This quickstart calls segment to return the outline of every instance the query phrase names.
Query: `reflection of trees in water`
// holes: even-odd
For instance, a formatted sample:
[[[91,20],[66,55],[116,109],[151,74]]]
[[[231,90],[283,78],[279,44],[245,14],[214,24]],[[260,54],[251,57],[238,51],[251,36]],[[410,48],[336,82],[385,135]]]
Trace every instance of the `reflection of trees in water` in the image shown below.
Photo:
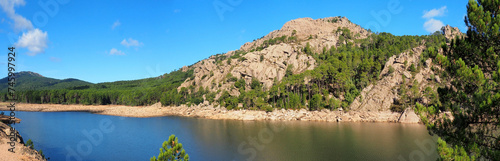
[[[340,160],[381,159],[397,159],[398,156],[407,156],[414,150],[418,150],[418,146],[413,142],[418,139],[429,139],[430,137],[427,133],[425,127],[421,125],[408,125],[381,123],[333,123],[319,122],[287,121],[283,122],[277,121],[248,121],[226,120],[192,119],[195,121],[188,121],[192,131],[196,143],[201,145],[205,154],[218,159],[229,160],[235,159],[238,160],[247,159],[253,155],[248,153],[242,154],[238,153],[238,147],[245,141],[244,149],[253,148],[257,152],[255,160],[326,160],[335,158]],[[257,139],[257,142],[264,148],[260,149],[249,144],[249,137]],[[277,132],[273,131],[273,126],[284,126],[283,130]],[[259,132],[266,134],[264,140],[259,139]],[[269,136],[268,130],[272,131],[272,136]]]

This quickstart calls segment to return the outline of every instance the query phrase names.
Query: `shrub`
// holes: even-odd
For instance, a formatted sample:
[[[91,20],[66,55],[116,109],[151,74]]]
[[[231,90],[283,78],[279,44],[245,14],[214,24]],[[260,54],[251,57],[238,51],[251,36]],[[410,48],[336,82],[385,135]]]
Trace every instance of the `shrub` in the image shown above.
[[[285,73],[285,77],[289,77],[289,76],[293,75],[293,67],[294,69],[293,64],[289,64],[291,65],[288,65],[286,70]]]
[[[309,107],[311,111],[319,109],[321,103],[322,97],[320,94],[314,94],[310,102]]]
[[[395,70],[392,66],[389,66],[388,74],[392,74]]]
[[[229,72],[226,76],[227,82],[236,82],[238,79],[235,77],[230,73]]]
[[[273,110],[273,108],[269,105],[264,105],[260,108],[263,110],[267,112],[272,112]]]
[[[414,65],[415,64],[411,64],[409,68],[410,71],[412,72],[416,72],[417,71]]]
[[[329,106],[331,110],[333,110],[337,109],[340,105],[340,101],[337,100],[333,98],[330,98],[328,102],[329,102]]]
[[[34,149],[34,145],[31,139],[30,139],[26,142],[25,146],[29,147],[30,149]]]
[[[245,85],[246,83],[244,79],[242,79],[244,78],[240,79],[237,81],[236,81],[234,85],[236,88],[245,90]]]
[[[260,83],[256,78],[252,78],[251,84],[251,88],[254,89],[260,89],[261,88],[261,84]]]
[[[239,59],[238,57],[238,61],[242,62],[248,59],[244,57],[240,57]]]

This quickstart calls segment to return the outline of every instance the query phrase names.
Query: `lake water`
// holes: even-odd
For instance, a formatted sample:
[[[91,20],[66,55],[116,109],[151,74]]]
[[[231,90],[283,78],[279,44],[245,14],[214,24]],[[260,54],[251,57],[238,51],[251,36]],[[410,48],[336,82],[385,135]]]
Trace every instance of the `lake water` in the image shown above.
[[[437,158],[435,137],[430,136],[424,125],[385,123],[353,123],[290,121],[254,121],[214,120],[194,118],[173,117],[136,118],[100,115],[82,112],[15,112],[22,121],[14,126],[26,140],[31,139],[34,143],[36,149],[42,149],[45,155],[50,157],[52,161],[77,160],[148,160],[153,156],[157,156],[162,143],[173,133],[177,136],[192,160],[212,160],[216,161],[235,160],[270,160],[274,161],[313,160],[433,160]]]

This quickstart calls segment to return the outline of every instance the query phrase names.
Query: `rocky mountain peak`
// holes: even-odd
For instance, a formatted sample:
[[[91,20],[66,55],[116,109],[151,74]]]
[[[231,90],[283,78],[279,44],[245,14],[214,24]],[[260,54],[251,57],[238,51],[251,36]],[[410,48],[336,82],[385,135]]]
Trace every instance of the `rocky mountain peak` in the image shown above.
[[[448,41],[455,38],[456,36],[461,37],[465,36],[465,34],[460,31],[458,27],[452,27],[449,25],[445,25],[447,26],[443,26],[441,29],[442,34],[445,36]]]
[[[339,17],[331,17],[318,19],[306,18],[300,18],[296,19],[286,22],[280,30],[276,30],[271,32],[267,35],[259,39],[252,42],[245,43],[239,50],[249,51],[254,48],[260,46],[267,40],[278,38],[284,36],[291,37],[295,37],[299,42],[313,39],[320,40],[328,40],[332,41],[334,37],[338,37],[337,29],[342,28],[346,28],[350,30],[352,34],[358,38],[365,38],[371,33],[358,25],[353,23],[347,18],[338,16]],[[327,44],[328,48],[336,44]]]
[[[21,71],[23,72],[18,72],[17,75],[28,75],[40,77],[45,77],[40,74],[35,72],[27,71]]]
[[[259,39],[246,43],[238,50],[212,56],[189,67],[194,70],[194,75],[193,79],[188,79],[177,89],[179,90],[183,87],[195,86],[194,90],[200,87],[207,88],[211,91],[227,91],[232,95],[239,95],[238,90],[233,87],[235,80],[244,79],[248,87],[253,79],[257,79],[263,85],[264,89],[269,89],[275,81],[281,81],[284,77],[287,70],[291,70],[295,74],[301,73],[307,70],[313,70],[316,66],[316,61],[311,55],[305,54],[302,50],[308,44],[311,50],[316,53],[321,53],[323,48],[328,49],[350,42],[354,43],[354,39],[362,39],[367,37],[372,33],[351,22],[346,18],[341,16],[318,19],[306,18],[295,19],[285,23],[281,29],[273,31]],[[182,70],[187,72],[187,67],[183,67]]]

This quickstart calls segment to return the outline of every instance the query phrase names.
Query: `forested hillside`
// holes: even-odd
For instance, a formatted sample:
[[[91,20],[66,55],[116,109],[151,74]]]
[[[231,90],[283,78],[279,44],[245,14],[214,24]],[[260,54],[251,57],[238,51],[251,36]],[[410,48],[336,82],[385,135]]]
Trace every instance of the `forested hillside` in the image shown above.
[[[76,79],[66,79],[62,80],[50,78],[45,77],[37,73],[31,72],[17,72],[19,73],[14,73],[16,82],[15,87],[16,91],[40,90],[59,89],[64,89],[76,86],[91,85],[92,83],[87,82]],[[0,92],[7,92],[8,84],[8,78],[6,77],[0,80]]]
[[[29,76],[24,76],[25,74],[31,72],[21,72],[21,78],[27,78],[20,81],[16,79],[16,94],[19,102],[34,103],[76,104],[83,104],[87,105],[96,104],[101,105],[112,104],[135,105],[149,105],[158,102],[163,95],[163,91],[167,91],[172,89],[176,89],[181,83],[192,75],[192,70],[188,70],[186,71],[175,71],[156,78],[151,78],[129,81],[121,81],[93,84],[85,82],[86,83],[73,83],[75,81],[59,80],[43,77],[39,75]],[[2,99],[7,101],[7,96],[4,92]],[[25,88],[28,87],[33,87],[35,83],[37,88]]]

